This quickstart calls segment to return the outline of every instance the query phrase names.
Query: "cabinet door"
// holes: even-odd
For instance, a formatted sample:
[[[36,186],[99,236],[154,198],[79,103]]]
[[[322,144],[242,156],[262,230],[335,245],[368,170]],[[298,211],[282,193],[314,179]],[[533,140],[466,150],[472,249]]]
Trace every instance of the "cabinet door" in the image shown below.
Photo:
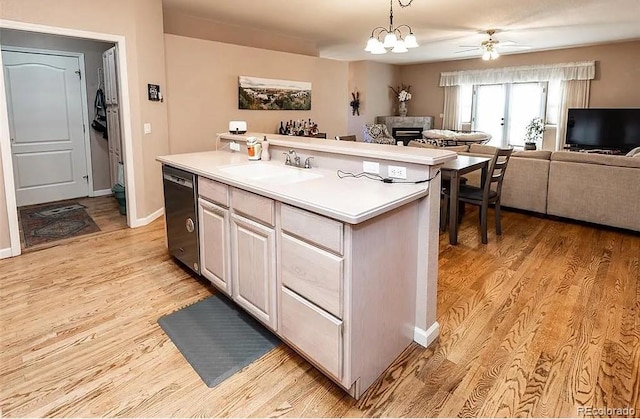
[[[231,295],[230,253],[229,234],[229,210],[223,208],[199,198],[199,225],[201,272],[203,276],[209,280],[219,289],[229,295]]]
[[[236,302],[272,329],[276,329],[276,320],[275,245],[275,233],[273,229],[247,219],[236,214],[231,214],[233,298]]]
[[[105,101],[107,105],[118,104],[117,81],[116,52],[116,48],[114,47],[103,53],[103,64],[105,88],[104,92],[105,94]]]

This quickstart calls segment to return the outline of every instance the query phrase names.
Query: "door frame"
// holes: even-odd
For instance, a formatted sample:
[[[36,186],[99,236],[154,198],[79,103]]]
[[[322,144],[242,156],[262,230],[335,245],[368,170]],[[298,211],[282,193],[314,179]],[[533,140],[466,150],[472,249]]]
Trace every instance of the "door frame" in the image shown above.
[[[5,51],[23,53],[30,53],[44,55],[71,57],[78,59],[79,69],[81,73],[80,78],[81,91],[83,131],[85,155],[85,159],[87,171],[87,192],[89,197],[95,197],[94,191],[91,155],[91,147],[90,128],[88,116],[87,87],[87,76],[84,55],[84,53],[53,50],[46,50],[33,48],[17,47],[8,46],[4,47],[0,44],[0,50]]]
[[[84,39],[111,42],[117,45],[119,65],[117,71],[119,82],[118,86],[121,104],[121,123],[125,169],[126,198],[127,214],[127,226],[134,227],[144,225],[146,221],[137,219],[137,209],[136,196],[134,192],[135,178],[133,159],[133,134],[131,118],[132,116],[129,91],[129,80],[125,36],[29,23],[25,22],[0,19],[0,28],[10,29],[47,34],[67,36]],[[9,130],[4,75],[4,70],[0,74],[0,157],[2,162],[3,174],[11,247],[11,256],[19,256],[21,252],[18,221]],[[0,67],[2,67],[2,59],[0,53]]]

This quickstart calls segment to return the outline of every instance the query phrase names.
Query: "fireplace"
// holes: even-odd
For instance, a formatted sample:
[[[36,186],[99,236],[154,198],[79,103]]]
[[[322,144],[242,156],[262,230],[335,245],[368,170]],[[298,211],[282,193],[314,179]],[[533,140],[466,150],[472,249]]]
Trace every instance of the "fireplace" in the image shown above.
[[[412,140],[418,139],[422,139],[422,131],[425,129],[422,127],[392,127],[392,135],[396,140],[396,142],[402,141],[405,146]]]

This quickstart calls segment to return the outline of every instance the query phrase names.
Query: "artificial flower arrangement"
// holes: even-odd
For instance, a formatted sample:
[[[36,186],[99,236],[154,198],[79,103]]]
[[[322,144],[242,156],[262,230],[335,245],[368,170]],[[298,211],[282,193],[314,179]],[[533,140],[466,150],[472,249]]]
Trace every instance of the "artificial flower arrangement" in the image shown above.
[[[400,102],[406,102],[410,100],[412,96],[410,92],[411,85],[405,85],[404,83],[399,86],[395,88],[393,86],[389,86],[390,88],[394,93]]]

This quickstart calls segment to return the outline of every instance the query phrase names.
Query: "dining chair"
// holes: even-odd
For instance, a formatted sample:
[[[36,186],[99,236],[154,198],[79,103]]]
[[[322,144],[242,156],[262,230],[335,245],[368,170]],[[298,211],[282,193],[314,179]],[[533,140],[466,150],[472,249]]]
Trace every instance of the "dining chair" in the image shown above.
[[[507,165],[513,150],[510,148],[505,149],[497,148],[490,162],[486,179],[482,179],[482,183],[480,187],[466,184],[461,184],[459,188],[458,199],[459,204],[466,203],[478,206],[480,210],[479,214],[482,244],[487,244],[488,240],[487,227],[487,216],[489,204],[493,204],[495,208],[495,226],[497,235],[502,235],[501,222],[501,214],[500,201],[502,185]],[[448,205],[451,205],[450,200],[450,190],[444,187],[443,192],[445,196],[444,202],[443,215],[448,214]]]
[[[340,136],[336,136],[335,139],[339,141],[356,141],[356,135],[344,135]]]

